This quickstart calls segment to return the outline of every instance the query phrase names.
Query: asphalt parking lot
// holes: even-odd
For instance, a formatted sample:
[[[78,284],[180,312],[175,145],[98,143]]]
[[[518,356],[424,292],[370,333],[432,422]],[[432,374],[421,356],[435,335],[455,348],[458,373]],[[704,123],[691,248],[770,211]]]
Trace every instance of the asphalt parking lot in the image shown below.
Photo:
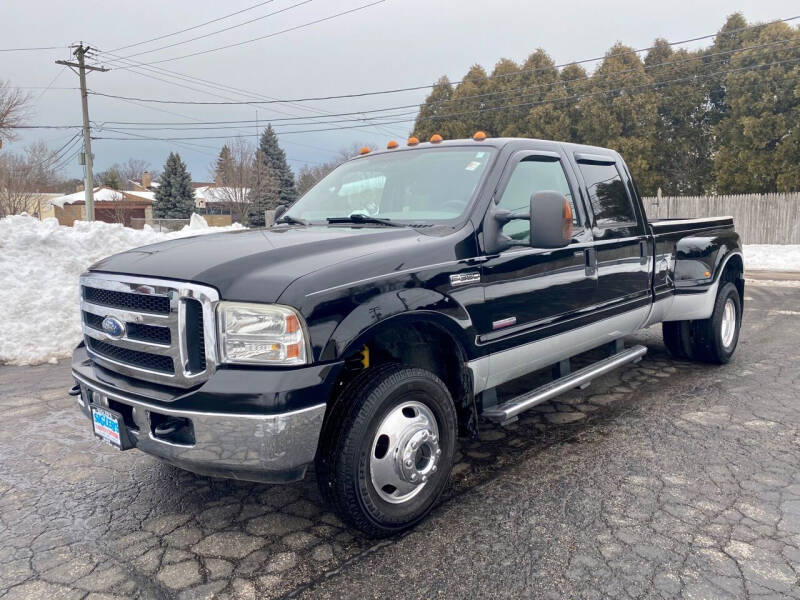
[[[548,598],[800,598],[800,287],[775,287],[761,283],[746,289],[744,329],[735,359],[724,368],[673,361],[664,351],[658,327],[629,340],[649,346],[646,359],[535,409],[505,428],[485,426],[480,443],[462,439],[450,490],[428,520],[406,535],[380,542],[365,539],[343,525],[320,500],[313,477],[292,486],[273,486],[206,478],[181,471],[135,451],[119,453],[97,442],[66,391],[71,384],[68,364],[0,368],[0,598],[270,598],[285,597],[320,598],[519,597]]]

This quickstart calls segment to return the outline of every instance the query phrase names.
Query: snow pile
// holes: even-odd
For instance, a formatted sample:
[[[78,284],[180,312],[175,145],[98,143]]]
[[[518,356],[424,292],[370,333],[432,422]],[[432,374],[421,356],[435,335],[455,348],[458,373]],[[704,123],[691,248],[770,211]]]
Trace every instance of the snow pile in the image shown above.
[[[755,270],[788,271],[800,272],[800,245],[744,245],[744,256],[745,270]]]
[[[192,215],[190,224],[177,232],[160,233],[146,226],[144,230],[134,230],[118,224],[76,221],[73,227],[60,226],[56,219],[39,220],[29,216],[13,216],[0,219],[0,364],[38,364],[69,356],[81,337],[79,309],[78,276],[95,262],[109,255],[133,248],[170,239],[243,228],[238,224],[228,227],[210,227],[200,215]]]

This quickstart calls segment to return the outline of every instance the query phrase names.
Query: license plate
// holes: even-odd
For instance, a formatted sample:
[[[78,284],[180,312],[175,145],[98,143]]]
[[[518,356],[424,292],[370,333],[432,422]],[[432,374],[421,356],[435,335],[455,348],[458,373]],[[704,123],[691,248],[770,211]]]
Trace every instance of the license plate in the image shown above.
[[[103,440],[118,448],[122,447],[120,423],[118,417],[103,409],[92,406],[92,418],[94,434]]]

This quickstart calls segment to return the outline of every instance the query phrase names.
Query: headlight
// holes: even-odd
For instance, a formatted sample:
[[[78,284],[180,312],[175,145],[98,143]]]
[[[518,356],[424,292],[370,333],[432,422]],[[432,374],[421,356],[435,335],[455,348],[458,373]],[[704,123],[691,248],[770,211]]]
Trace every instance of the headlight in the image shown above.
[[[220,302],[217,307],[217,320],[219,335],[221,360],[225,363],[292,365],[307,364],[306,340],[300,317],[292,308],[276,305],[229,302]]]

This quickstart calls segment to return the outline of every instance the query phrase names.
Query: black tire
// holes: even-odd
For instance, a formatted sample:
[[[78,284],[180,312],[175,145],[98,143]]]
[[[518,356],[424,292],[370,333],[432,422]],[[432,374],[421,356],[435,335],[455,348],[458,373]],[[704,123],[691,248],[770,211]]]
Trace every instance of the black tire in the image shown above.
[[[718,292],[711,318],[692,322],[692,351],[695,359],[716,364],[726,364],[731,358],[737,346],[741,326],[742,312],[742,305],[738,290],[732,282],[725,282]],[[724,343],[723,334],[723,325],[726,307],[730,301],[735,312],[733,323],[734,328],[727,344]]]
[[[317,481],[321,492],[344,521],[371,537],[382,537],[394,534],[413,526],[427,515],[447,485],[452,467],[457,433],[457,415],[449,392],[443,382],[429,371],[392,364],[386,364],[370,368],[361,373],[344,389],[325,424],[316,462]],[[436,469],[413,497],[400,503],[391,503],[383,499],[373,484],[370,468],[373,449],[378,429],[390,413],[410,400],[425,406],[435,418],[438,429],[438,448],[441,452],[435,464]]]
[[[670,321],[662,323],[662,333],[664,344],[669,352],[674,358],[681,359],[692,359],[692,350],[690,330],[690,321]]]

